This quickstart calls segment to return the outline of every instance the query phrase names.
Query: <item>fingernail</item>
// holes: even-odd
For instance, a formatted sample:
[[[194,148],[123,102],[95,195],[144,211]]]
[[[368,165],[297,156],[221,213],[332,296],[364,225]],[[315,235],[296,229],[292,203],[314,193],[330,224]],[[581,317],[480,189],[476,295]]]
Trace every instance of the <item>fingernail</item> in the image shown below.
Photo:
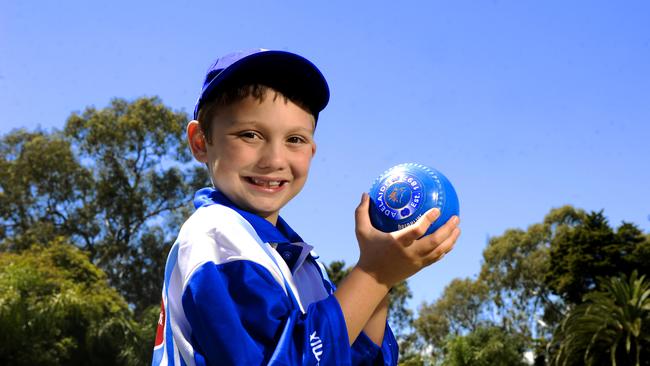
[[[457,225],[459,224],[460,220],[458,216],[454,216],[452,219],[454,224]]]

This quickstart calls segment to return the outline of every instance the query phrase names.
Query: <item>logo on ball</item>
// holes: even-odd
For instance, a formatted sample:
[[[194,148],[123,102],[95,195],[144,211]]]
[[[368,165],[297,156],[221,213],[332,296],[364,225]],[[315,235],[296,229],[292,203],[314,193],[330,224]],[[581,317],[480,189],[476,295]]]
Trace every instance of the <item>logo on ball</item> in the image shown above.
[[[420,181],[412,175],[408,174],[395,175],[383,181],[375,197],[377,203],[377,207],[382,214],[396,220],[403,220],[413,215],[418,209],[420,205],[422,196],[422,185]]]
[[[419,218],[431,208],[438,208],[441,213],[439,217],[428,229],[425,235],[433,232],[448,220],[452,215],[458,215],[458,198],[453,187],[446,177],[436,170],[421,164],[407,163],[395,166],[389,169],[380,176],[375,181],[370,190],[370,218],[373,225],[384,232],[389,232],[405,228],[417,222]]]

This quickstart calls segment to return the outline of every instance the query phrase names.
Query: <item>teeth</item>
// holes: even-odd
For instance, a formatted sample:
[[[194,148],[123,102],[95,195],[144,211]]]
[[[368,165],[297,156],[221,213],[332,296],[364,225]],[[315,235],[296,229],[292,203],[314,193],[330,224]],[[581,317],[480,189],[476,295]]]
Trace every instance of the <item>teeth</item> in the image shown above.
[[[260,179],[255,178],[251,178],[254,184],[264,186],[272,187],[274,188],[280,186],[282,182],[280,181],[268,181]]]

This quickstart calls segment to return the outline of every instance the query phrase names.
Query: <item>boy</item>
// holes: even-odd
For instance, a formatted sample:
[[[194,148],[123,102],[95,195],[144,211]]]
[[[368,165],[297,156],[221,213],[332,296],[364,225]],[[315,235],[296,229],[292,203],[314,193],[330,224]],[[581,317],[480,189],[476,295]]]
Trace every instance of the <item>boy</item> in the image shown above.
[[[170,252],[166,267],[162,308],[154,351],[153,365],[257,365],[262,364],[295,365],[397,364],[397,343],[387,323],[388,291],[394,285],[439,259],[452,248],[459,234],[458,218],[453,218],[433,234],[420,238],[440,213],[435,210],[428,212],[414,225],[394,233],[382,233],[370,225],[368,196],[364,194],[356,212],[356,233],[360,248],[360,259],[338,289],[334,289],[312,251],[279,215],[280,209],[302,190],[316,146],[313,137],[319,113],[328,103],[329,89],[320,71],[308,60],[288,52],[257,50],[227,55],[219,60],[209,69],[191,121],[187,128],[189,145],[195,158],[207,166],[214,187],[199,190],[193,199],[197,210],[184,224]]]

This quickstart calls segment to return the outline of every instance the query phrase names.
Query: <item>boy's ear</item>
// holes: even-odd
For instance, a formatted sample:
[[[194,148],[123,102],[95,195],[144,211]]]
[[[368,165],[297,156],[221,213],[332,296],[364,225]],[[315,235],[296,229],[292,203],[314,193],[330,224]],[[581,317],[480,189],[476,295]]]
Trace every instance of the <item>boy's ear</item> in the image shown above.
[[[200,126],[198,121],[193,120],[188,123],[187,130],[187,136],[191,151],[196,160],[200,162],[205,163],[208,161],[205,136],[201,130]]]

